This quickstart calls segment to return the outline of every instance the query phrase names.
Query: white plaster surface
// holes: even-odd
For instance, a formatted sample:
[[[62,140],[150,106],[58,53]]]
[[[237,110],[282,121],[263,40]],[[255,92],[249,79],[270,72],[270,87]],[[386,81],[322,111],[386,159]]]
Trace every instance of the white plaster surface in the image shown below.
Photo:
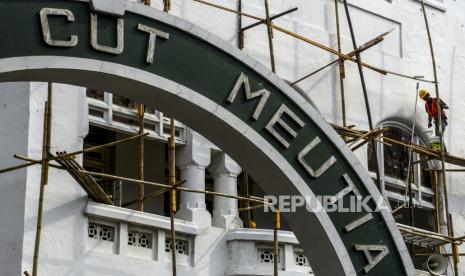
[[[129,0],[110,0],[112,1],[104,0],[90,0],[91,4],[91,8],[92,7],[94,11],[99,12],[105,13],[113,15],[120,16],[124,15],[127,5]]]
[[[176,162],[177,166],[180,170],[180,181],[186,181],[182,186],[188,188],[196,190],[205,190],[205,171],[211,160],[211,154],[210,143],[204,138],[193,130],[187,130],[186,146],[176,151]],[[197,223],[202,228],[207,228],[211,226],[211,215],[206,209],[205,194],[199,193],[180,192],[180,207],[176,214],[178,218]]]
[[[137,270],[131,267],[154,269],[144,261],[119,256],[107,256],[89,252],[85,260],[82,253],[86,251],[76,245],[86,240],[86,221],[80,213],[85,203],[85,194],[66,174],[52,170],[52,181],[46,189],[47,206],[46,227],[49,231],[44,235],[43,268],[50,275],[139,275]],[[359,44],[382,32],[394,27],[394,32],[387,36],[384,42],[363,54],[364,62],[412,75],[424,75],[429,79],[433,78],[424,27],[417,1],[370,1],[354,0],[352,8],[354,24]],[[438,62],[441,96],[451,107],[446,142],[449,150],[453,155],[465,156],[465,139],[463,100],[465,69],[465,51],[461,46],[465,43],[463,13],[465,5],[462,1],[431,1],[434,5],[446,8],[429,10],[431,24]],[[2,185],[0,195],[0,215],[3,219],[0,229],[0,270],[14,273],[31,268],[37,197],[40,170],[38,166],[17,173],[0,176]],[[41,113],[46,85],[34,83],[16,83],[0,85],[0,125],[8,127],[8,132],[3,132],[0,141],[1,167],[19,163],[10,157],[15,153],[29,154],[33,157],[40,157],[42,117]],[[413,106],[415,82],[392,76],[382,76],[369,70],[365,71],[375,125],[391,118],[411,124],[413,117]],[[335,31],[332,1],[311,1],[281,0],[270,2],[272,14],[295,6],[299,6],[299,11],[276,21],[279,25],[335,48]],[[275,31],[275,42],[278,76],[292,81],[335,58],[319,50]],[[236,45],[237,16],[213,9],[192,1],[172,1],[173,7],[171,13],[179,16],[214,33],[232,44]],[[328,121],[341,123],[340,100],[336,69],[329,69],[298,85],[312,100]],[[61,118],[55,120],[53,130],[62,140],[54,142],[56,148],[70,150],[81,148],[80,142],[85,132],[85,111],[81,110],[83,94],[80,89],[59,85],[67,89],[80,91],[76,99],[62,99],[61,104],[67,107],[67,112],[55,113]],[[346,94],[349,124],[356,124],[358,128],[368,128],[360,85],[355,65],[347,62]],[[456,235],[465,235],[465,215],[464,211],[465,185],[460,174],[448,174],[449,196]],[[201,250],[208,252],[197,264],[204,275],[216,275],[225,259],[224,244],[220,238],[216,239],[217,248],[209,242],[211,237],[221,237],[221,230],[213,231],[203,238]],[[246,33],[245,53],[267,65],[269,64],[265,27],[261,26]],[[255,0],[243,3],[245,12],[264,16],[262,1]],[[352,51],[347,27],[344,20],[342,24],[344,51]],[[426,129],[426,116],[420,104],[416,118],[420,129]],[[356,153],[365,167],[366,163],[366,149],[361,149]],[[220,0],[215,2],[235,9],[236,1]],[[23,263],[19,264],[15,257],[24,253]],[[162,1],[151,1],[156,8],[160,8]],[[58,92],[53,106],[60,104],[60,97]],[[218,270],[208,271],[208,262]],[[213,261],[216,254],[220,255],[218,263]],[[421,84],[432,91],[433,85]],[[166,271],[170,267],[165,265],[159,271]],[[254,22],[245,18],[244,25]],[[182,270],[183,275],[188,275],[190,270]],[[24,231],[24,250],[21,236]],[[68,111],[70,107],[75,108],[72,112]],[[72,238],[75,244],[68,242]]]
[[[213,159],[212,164],[208,169],[214,180],[214,191],[217,192],[236,196],[238,195],[237,188],[238,184],[237,181],[237,177],[241,170],[240,166],[226,154],[224,152],[216,153]],[[239,217],[238,206],[238,200],[233,198],[219,197],[214,197],[213,208],[213,225],[224,228],[235,228],[242,227],[242,222]]]

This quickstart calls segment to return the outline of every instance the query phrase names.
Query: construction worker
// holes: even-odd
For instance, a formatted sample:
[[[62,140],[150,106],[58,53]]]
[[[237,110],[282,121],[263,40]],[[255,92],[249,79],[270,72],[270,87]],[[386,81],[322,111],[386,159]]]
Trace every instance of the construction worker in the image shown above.
[[[437,100],[436,98],[432,98],[429,93],[425,89],[421,89],[419,92],[419,97],[425,101],[425,109],[428,114],[428,128],[432,128],[432,121],[434,118],[435,128],[435,132],[436,136],[440,136],[439,129],[439,121],[438,114],[439,114],[437,106]],[[445,113],[444,109],[449,109],[448,105],[440,99],[441,118],[442,124],[442,131],[444,134],[444,131],[447,125],[448,125],[447,121],[447,117]]]

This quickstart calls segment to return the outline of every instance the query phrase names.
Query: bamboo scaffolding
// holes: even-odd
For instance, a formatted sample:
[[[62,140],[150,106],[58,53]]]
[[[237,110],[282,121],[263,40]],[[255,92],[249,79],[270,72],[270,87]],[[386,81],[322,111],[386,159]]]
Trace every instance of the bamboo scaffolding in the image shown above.
[[[346,112],[345,95],[345,88],[344,84],[345,72],[345,65],[344,60],[338,59],[339,65],[339,81],[340,85],[341,103],[342,121],[344,128],[347,124]],[[340,25],[339,14],[338,0],[334,0],[335,5],[335,9],[336,31],[336,36],[337,40],[338,52],[342,52],[341,37]],[[342,138],[345,139],[344,135]]]
[[[366,143],[372,141],[374,141],[373,138],[378,136],[382,134],[386,131],[387,131],[387,128],[383,128],[379,129],[376,129],[369,131],[357,138],[350,142],[349,147],[351,147],[351,150],[354,151],[362,146]],[[360,141],[360,140],[364,140],[362,141],[356,145],[356,143]]]
[[[163,0],[163,4],[164,6],[163,11],[165,12],[169,12],[171,8],[171,1],[169,0]]]
[[[68,171],[70,174],[81,186],[88,194],[91,198],[97,202],[114,205],[114,201],[108,197],[106,193],[100,186],[92,176],[83,174],[75,171]],[[57,160],[60,165],[65,168],[69,168],[75,170],[83,170],[83,168],[75,159],[71,157],[66,158]],[[57,155],[64,155],[66,152],[58,152]]]
[[[431,33],[429,25],[428,18],[425,5],[424,0],[421,0],[421,4],[425,25],[428,38],[428,42],[430,51],[433,70],[434,80],[436,99],[438,113],[439,134],[440,142],[440,156],[442,172],[442,181],[444,193],[444,199],[445,211],[448,216],[450,215],[449,208],[448,196],[447,181],[447,177],[445,169],[445,159],[444,148],[445,150],[444,141],[444,135],[442,125],[442,115],[440,102],[440,96],[438,78],[437,69],[434,50]],[[454,257],[454,269],[455,275],[458,275],[457,262],[457,258]],[[449,232],[449,235],[451,235],[451,229],[452,227],[447,218],[447,228]]]
[[[258,209],[263,207],[266,205],[264,204],[257,204],[259,205],[250,206],[242,208],[240,208],[239,207],[238,212],[250,212],[252,210]]]
[[[454,267],[455,276],[458,276],[459,274],[458,266],[459,260],[459,250],[458,245],[457,243],[453,243],[452,245],[451,243],[452,249],[452,253],[453,257]],[[450,236],[453,237],[454,237],[454,232],[452,216],[453,215],[449,214],[450,228]]]
[[[441,171],[452,172],[465,172],[465,169],[444,169],[446,170],[438,169],[426,169],[423,171],[439,172],[437,171],[443,172]]]
[[[429,256],[427,257],[431,256],[432,253],[415,253],[415,256]],[[451,253],[442,253],[440,254],[446,257],[453,257],[453,254]],[[465,253],[458,253],[459,258],[460,257],[465,256]]]
[[[280,213],[279,209],[276,209],[275,214],[275,219],[273,235],[274,237],[274,256],[273,261],[274,267],[274,276],[278,276],[279,274],[279,243],[278,236],[279,230],[281,227],[281,222]]]
[[[459,244],[463,242],[464,241],[453,237],[449,235],[444,235],[437,233],[428,231],[410,226],[397,223],[398,228],[402,231],[400,232],[411,234],[420,237],[426,238],[430,238],[440,242],[441,245],[448,244]]]
[[[268,0],[264,0],[265,8],[266,19],[265,20],[267,28],[268,43],[269,45],[270,60],[272,72],[276,73],[276,69],[274,53],[273,36],[273,29],[272,24],[273,24],[270,18],[269,11],[269,5]]]
[[[239,49],[243,49],[244,47],[245,38],[244,37],[244,32],[242,26],[242,15],[240,14],[238,14],[238,47]],[[242,0],[238,0],[238,12],[241,13],[242,11]]]
[[[50,150],[51,139],[52,119],[52,83],[48,82],[47,100],[45,103],[44,113],[43,134],[42,159],[42,165],[40,187],[39,193],[38,208],[36,231],[34,251],[33,260],[33,265],[32,276],[38,276],[39,259],[42,227],[45,187],[48,183],[49,165],[48,159]]]
[[[168,150],[169,148],[169,156],[168,160],[169,164],[169,183],[172,188],[170,191],[170,212],[171,232],[172,246],[171,251],[173,276],[176,276],[176,252],[175,247],[176,243],[175,222],[174,224],[175,219],[175,215],[177,208],[177,194],[176,183],[175,152],[176,148],[175,139],[175,123],[173,117],[170,120],[170,132],[169,145]]]
[[[385,36],[389,34],[389,33],[393,31],[391,30],[380,35],[368,41],[361,46],[347,54],[346,55],[350,57],[354,56],[358,53],[360,53],[369,49],[383,41]],[[294,85],[306,79],[327,68],[337,63],[341,66],[341,64],[343,65],[346,59],[342,58],[337,58],[339,59],[334,60],[329,63],[310,73],[291,83],[291,85]],[[338,35],[338,52],[342,52],[341,51],[340,35]],[[342,76],[344,76],[345,78],[344,69],[344,65],[341,72],[343,72]],[[338,28],[338,32],[340,32],[339,29],[339,23],[337,23]]]
[[[169,190],[173,189],[172,185],[159,183],[145,180],[143,181],[136,179],[108,174],[76,169],[66,168],[58,165],[50,164],[50,168],[51,167],[58,169],[69,171],[76,171],[76,172],[93,176],[104,178],[124,181],[124,183],[131,183],[148,185],[161,188],[165,188]],[[240,200],[248,201],[252,202],[266,204],[270,204],[262,198],[253,196],[246,197],[227,194],[206,190],[201,190],[191,189],[183,187],[176,187],[177,190],[185,192],[200,193],[209,195],[218,196]],[[17,155],[15,155],[17,158],[34,162],[40,162],[40,160],[30,158]],[[178,183],[184,183],[182,181]]]
[[[438,174],[437,171],[434,171],[433,174],[433,181],[435,208],[435,216],[436,228],[436,232],[440,233],[441,224],[440,215],[440,207],[439,203],[440,199],[439,188]]]
[[[145,129],[144,124],[145,107],[144,104],[140,104],[138,108],[139,124],[139,136],[140,134],[139,141],[139,178],[140,180],[144,180],[144,138],[143,134]],[[144,202],[145,192],[144,185],[140,184],[138,188],[138,210],[140,211],[144,211]]]
[[[250,193],[249,181],[249,177],[247,172],[244,172],[243,174],[243,178],[245,189],[245,193],[246,197],[249,197]],[[245,205],[246,205],[245,209],[247,209],[246,214],[247,225],[250,229],[251,227],[251,225],[250,224],[252,220],[251,210],[250,207],[250,203],[249,201],[245,201]]]
[[[275,29],[288,35],[298,39],[333,54],[338,56],[341,58],[357,63],[357,60],[329,47],[298,34],[290,31],[275,24],[272,24],[273,29]],[[377,72],[384,75],[394,75],[400,77],[428,83],[434,83],[433,81],[424,79],[418,79],[414,77],[416,76],[411,76],[376,67],[362,62],[362,65],[367,68]],[[241,12],[216,4],[201,0],[194,0],[194,1],[216,8],[226,11],[241,15],[246,17],[261,21],[266,20],[262,18],[246,13]]]
[[[0,174],[5,173],[12,171],[13,171],[24,168],[29,167],[29,166],[38,164],[40,163],[27,163],[23,164],[17,165],[0,170]]]
[[[433,149],[416,144],[408,143],[387,137],[383,137],[382,140],[374,138],[375,141],[389,145],[393,144],[402,146],[410,149],[414,152],[430,159],[431,160],[440,160],[441,156],[440,151],[433,150]],[[330,124],[341,136],[358,137],[366,133],[366,131],[351,129],[353,128],[339,126],[334,124]],[[459,166],[465,167],[465,159],[460,157],[444,154],[445,162]]]

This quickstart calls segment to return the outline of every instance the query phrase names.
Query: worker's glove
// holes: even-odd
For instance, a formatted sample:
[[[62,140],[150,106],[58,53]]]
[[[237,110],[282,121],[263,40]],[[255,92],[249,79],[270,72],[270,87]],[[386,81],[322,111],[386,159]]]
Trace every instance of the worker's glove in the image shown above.
[[[432,123],[428,123],[428,128],[431,128],[432,127]]]

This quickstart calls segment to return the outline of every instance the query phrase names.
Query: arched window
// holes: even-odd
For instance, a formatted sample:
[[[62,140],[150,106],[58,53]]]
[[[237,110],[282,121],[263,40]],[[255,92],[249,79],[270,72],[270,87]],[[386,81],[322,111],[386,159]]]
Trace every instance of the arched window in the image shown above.
[[[403,204],[407,200],[406,196],[408,167],[409,161],[409,152],[408,148],[401,145],[376,143],[375,149],[371,143],[368,146],[368,167],[370,172],[375,176],[376,168],[375,150],[377,153],[381,179],[381,188],[382,192],[391,202]],[[412,189],[414,192],[413,200],[415,205],[424,208],[430,209],[434,208],[434,192],[432,188],[431,172],[424,170],[430,167],[430,162],[418,154],[412,152],[410,175],[409,179],[412,183]],[[393,122],[380,125],[389,129],[382,135],[406,143],[411,143],[411,131],[408,126],[398,123]],[[427,145],[418,135],[414,135],[413,140],[414,144]]]

